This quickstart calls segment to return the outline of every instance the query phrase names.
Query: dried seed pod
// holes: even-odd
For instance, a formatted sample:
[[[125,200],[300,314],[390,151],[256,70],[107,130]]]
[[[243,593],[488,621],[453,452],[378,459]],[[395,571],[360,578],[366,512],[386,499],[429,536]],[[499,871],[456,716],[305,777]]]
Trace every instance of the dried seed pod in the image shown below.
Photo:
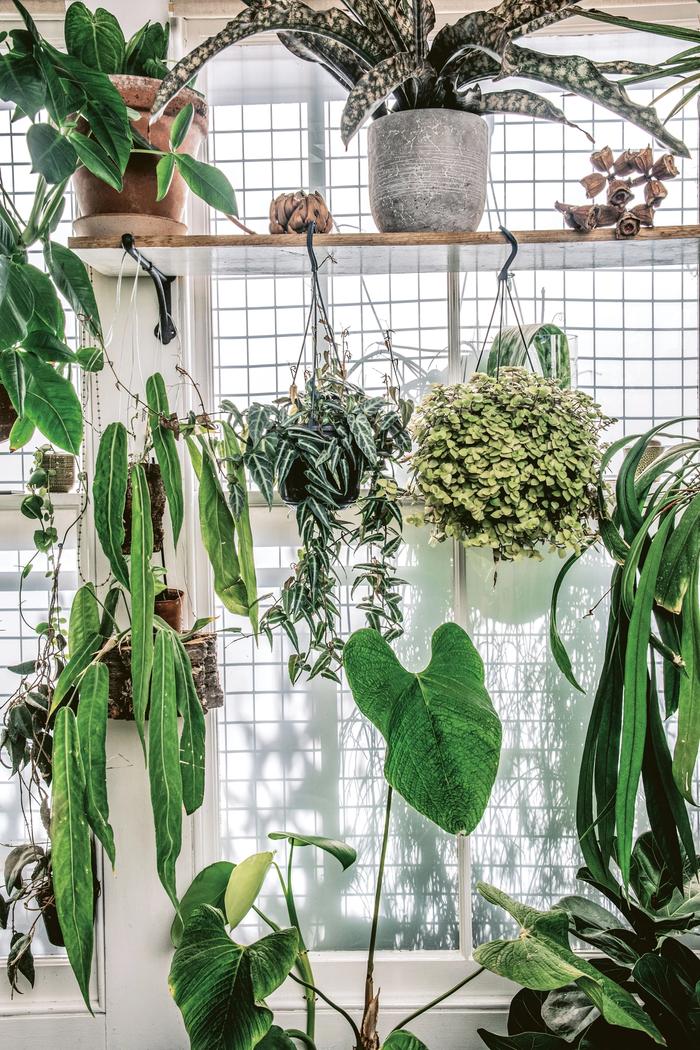
[[[653,149],[649,146],[644,149],[637,151],[634,158],[636,170],[643,175],[647,174],[651,169],[653,162]]]
[[[618,239],[630,239],[637,236],[641,227],[641,221],[637,216],[630,212],[625,212],[619,220],[616,229],[616,235]]]
[[[270,207],[270,232],[274,234],[289,233],[299,234],[307,231],[312,221],[316,223],[316,232],[323,234],[331,232],[333,225],[333,219],[322,195],[317,192],[306,194],[303,190],[292,193],[282,194],[273,200]]]
[[[651,206],[644,204],[634,206],[629,213],[638,218],[642,226],[649,227],[653,227],[655,214],[654,210]]]
[[[608,227],[616,225],[619,220],[624,213],[624,209],[609,205],[597,205],[596,225],[599,227]]]
[[[637,159],[638,151],[626,150],[616,158],[613,163],[613,170],[617,176],[622,176],[629,175],[640,170],[637,165]]]
[[[654,162],[651,168],[651,177],[660,180],[665,180],[674,178],[680,174],[674,158],[671,154],[665,154]]]
[[[645,203],[649,206],[657,209],[668,195],[668,190],[662,182],[652,177],[647,183],[645,187]]]
[[[605,188],[607,184],[607,178],[602,174],[597,172],[585,176],[580,181],[586,191],[586,195],[589,199],[593,199],[601,193]]]
[[[607,197],[608,204],[616,207],[623,208],[633,199],[634,195],[631,189],[630,180],[614,179],[609,182]]]
[[[587,232],[596,228],[597,223],[596,218],[597,207],[595,205],[583,206],[573,206],[557,202],[554,207],[563,214],[566,224],[572,229]]]
[[[612,151],[609,147],[604,147],[603,149],[592,153],[590,158],[592,166],[599,172],[608,173],[613,165],[614,159]]]

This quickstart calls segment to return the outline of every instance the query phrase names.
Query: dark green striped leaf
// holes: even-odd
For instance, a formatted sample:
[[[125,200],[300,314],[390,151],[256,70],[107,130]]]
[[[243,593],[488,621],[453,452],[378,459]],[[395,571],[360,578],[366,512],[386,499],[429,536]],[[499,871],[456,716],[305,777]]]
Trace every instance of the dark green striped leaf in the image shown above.
[[[151,411],[150,420],[151,434],[155,453],[159,465],[170,512],[175,547],[178,541],[184,518],[184,501],[181,466],[173,431],[162,425],[162,420],[170,417],[170,412],[164,379],[160,373],[156,373],[148,378],[146,385],[147,403]]]
[[[106,740],[109,692],[109,672],[105,663],[96,663],[88,669],[81,682],[77,718],[77,725],[86,782],[86,815],[92,830],[102,844],[113,867],[115,863],[115,849],[113,832],[109,822],[106,773]]]
[[[656,602],[673,613],[680,613],[683,607],[684,600],[692,575],[696,572],[700,553],[700,495],[698,493],[684,511],[666,546],[656,585]]]
[[[145,721],[148,704],[154,645],[153,640],[155,584],[151,563],[153,551],[153,532],[150,497],[145,472],[141,464],[134,464],[131,474],[132,510],[131,527],[131,551],[129,575],[131,598],[132,647],[131,664],[134,717],[141,740],[145,742]]]
[[[129,587],[129,573],[122,551],[125,536],[124,514],[128,476],[127,435],[125,426],[119,422],[112,422],[106,429],[100,441],[93,482],[93,501],[95,525],[98,538],[116,579],[125,587]]]
[[[175,666],[175,642],[173,632],[159,629],[156,638],[152,680],[148,736],[148,765],[156,841],[157,867],[160,880],[176,909],[178,905],[176,881],[176,862],[181,850],[181,831],[183,798],[180,765],[180,747],[178,736]]]
[[[58,917],[69,960],[87,1007],[92,1012],[89,1000],[89,986],[93,949],[93,880],[90,833],[86,815],[86,787],[76,720],[72,711],[64,707],[56,717],[52,756],[52,793],[51,816],[52,877]]]
[[[204,800],[205,780],[205,748],[206,726],[204,712],[194,684],[191,663],[184,645],[177,635],[173,635],[175,667],[175,682],[178,710],[184,721],[180,741],[180,765],[182,781],[182,794],[185,811],[190,815],[201,807]]]
[[[673,759],[673,776],[678,789],[687,801],[694,805],[693,789],[694,773],[700,746],[700,606],[698,596],[698,588],[700,584],[700,573],[697,562],[690,577],[688,590],[685,598],[682,631],[681,647],[685,660],[685,670],[681,675],[678,697],[678,730]]]

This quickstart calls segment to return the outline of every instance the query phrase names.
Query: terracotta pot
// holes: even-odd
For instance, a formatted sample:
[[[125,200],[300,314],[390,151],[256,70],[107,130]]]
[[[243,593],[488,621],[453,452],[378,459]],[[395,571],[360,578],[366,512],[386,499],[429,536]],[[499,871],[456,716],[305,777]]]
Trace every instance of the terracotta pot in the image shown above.
[[[42,457],[41,468],[45,470],[48,476],[48,482],[47,487],[50,492],[57,493],[69,493],[75,485],[76,479],[76,460],[71,454],[51,453],[44,453]]]
[[[176,632],[181,633],[183,629],[184,601],[185,597],[184,592],[176,589],[167,589],[155,597],[155,614],[165,621]]]
[[[17,419],[17,414],[14,408],[7,392],[4,387],[0,384],[0,443],[9,439],[13,425]]]
[[[98,237],[120,236],[126,233],[144,236],[167,236],[187,233],[185,210],[189,188],[176,170],[169,192],[161,202],[157,201],[156,165],[159,158],[135,153],[128,163],[121,194],[81,166],[73,176],[73,186],[76,195],[78,216],[74,221],[75,236]],[[114,74],[111,79],[121,94],[127,106],[139,112],[140,117],[132,126],[156,148],[168,151],[170,132],[174,118],[189,102],[195,106],[195,117],[180,151],[196,158],[208,131],[208,108],[203,98],[192,90],[184,89],[169,103],[162,117],[151,128],[148,123],[152,105],[161,82],[153,78]],[[87,124],[80,120],[77,129],[86,134]]]
[[[157,463],[145,463],[144,467],[151,505],[151,515],[153,530],[154,552],[160,552],[163,547],[164,528],[163,522],[166,499],[160,468]],[[124,519],[125,539],[122,547],[123,553],[129,554],[131,549],[131,518],[132,508],[131,485],[131,467],[130,469],[125,502]]]

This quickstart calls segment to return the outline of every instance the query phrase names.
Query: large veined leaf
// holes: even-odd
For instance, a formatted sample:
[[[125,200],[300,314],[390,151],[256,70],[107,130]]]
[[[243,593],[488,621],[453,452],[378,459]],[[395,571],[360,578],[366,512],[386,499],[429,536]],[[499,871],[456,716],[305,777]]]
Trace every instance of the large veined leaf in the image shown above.
[[[94,139],[86,136],[76,130],[71,130],[67,133],[71,144],[81,164],[85,166],[90,172],[119,192],[123,190],[123,177],[118,167],[103,147]]]
[[[226,175],[219,169],[214,166],[198,160],[186,153],[176,153],[174,157],[177,170],[194,194],[198,196],[213,208],[227,215],[237,216],[238,212],[235,193]]]
[[[71,654],[70,658],[57,679],[53,694],[50,710],[50,714],[54,713],[63,703],[71,690],[79,684],[84,674],[97,655],[103,644],[102,636],[99,632],[93,635],[86,635],[82,644]]]
[[[330,839],[320,836],[309,836],[286,832],[272,832],[267,836],[274,841],[286,840],[296,847],[313,846],[331,855],[341,864],[342,868],[346,870],[354,864],[357,858],[356,849],[339,840]]]
[[[21,416],[24,412],[24,407],[26,392],[26,375],[23,360],[23,354],[15,350],[6,350],[0,353],[0,381],[5,389],[16,412]]]
[[[677,737],[673,757],[673,776],[678,789],[687,801],[694,805],[693,789],[694,773],[700,747],[700,605],[698,595],[700,583],[700,573],[697,562],[691,575],[684,603],[681,647],[685,660],[685,673],[681,675],[678,702],[678,722]]]
[[[289,31],[333,40],[345,45],[358,54],[371,65],[385,56],[381,53],[380,42],[373,33],[337,8],[317,12],[297,0],[256,0],[255,7],[248,8],[231,21],[216,35],[207,39],[176,65],[162,83],[153,105],[153,113],[157,118],[168,103],[210,59],[230,46],[258,33],[272,31],[278,32]]]
[[[90,833],[85,811],[86,787],[76,720],[71,709],[64,708],[56,715],[52,756],[52,793],[51,816],[52,877],[58,917],[69,960],[87,1007],[92,1012],[89,1000],[89,986],[93,948],[93,880]]]
[[[55,185],[69,178],[77,168],[78,158],[76,152],[68,138],[64,136],[52,125],[45,123],[35,123],[27,130],[27,145],[32,163],[32,172],[42,175],[48,184]]]
[[[101,633],[100,624],[100,613],[93,583],[87,583],[77,591],[71,605],[69,620],[68,638],[69,650],[71,654],[83,648],[89,639]]]
[[[62,340],[65,338],[65,314],[55,290],[52,280],[45,272],[30,264],[24,264],[22,268],[24,277],[31,288],[34,301],[34,305],[31,317],[29,321],[29,332],[46,329]]]
[[[26,354],[23,359],[27,379],[24,412],[47,439],[55,446],[76,455],[80,452],[83,434],[83,419],[80,401],[72,383],[57,372],[55,368],[31,354]]]
[[[0,260],[0,349],[5,349],[13,346],[21,341],[28,331],[35,308],[35,300],[32,286],[26,275],[24,266],[18,263],[10,262],[4,255]]]
[[[634,832],[636,799],[643,761],[647,721],[647,697],[648,653],[655,586],[664,550],[673,521],[673,514],[668,514],[660,526],[652,542],[642,571],[630,621],[628,642],[625,654],[623,707],[623,721],[619,760],[620,768],[615,810],[618,848],[618,862],[625,886],[629,883],[630,862]]]
[[[122,552],[125,537],[124,516],[128,476],[127,432],[121,421],[109,424],[100,440],[93,482],[93,502],[95,526],[100,543],[116,579],[125,587],[129,587],[129,571]]]
[[[341,119],[341,136],[345,147],[370,117],[376,108],[382,103],[399,87],[410,80],[429,85],[435,80],[435,72],[433,68],[421,62],[411,52],[403,52],[391,56],[380,62],[363,76],[350,92]]]
[[[644,1032],[655,1042],[663,1044],[664,1040],[653,1021],[632,996],[613,980],[603,974],[584,958],[571,950],[568,937],[568,916],[563,911],[553,910],[542,912],[513,900],[495,887],[479,882],[478,890],[489,902],[507,910],[521,927],[520,937],[515,941],[499,940],[479,946],[474,953],[475,960],[493,972],[534,990],[548,991],[574,984],[584,991],[610,1024]]]
[[[181,900],[178,914],[174,918],[171,928],[171,940],[175,948],[181,944],[184,926],[197,907],[207,904],[223,913],[225,894],[231,874],[235,866],[232,862],[220,861],[212,864],[203,869],[195,878]]]
[[[238,926],[248,913],[257,899],[274,859],[274,854],[270,852],[262,852],[250,856],[233,868],[226,889],[224,897],[224,910],[228,924],[233,929]]]
[[[381,732],[387,743],[385,777],[409,804],[451,834],[469,834],[479,822],[486,807],[497,772],[501,742],[501,725],[484,685],[483,663],[467,634],[455,623],[446,623],[433,633],[431,662],[423,672],[411,673],[404,669],[385,640],[376,631],[366,628],[354,633],[345,646],[344,659],[348,680],[358,707]]]
[[[181,945],[175,952],[169,978],[170,991],[182,1014],[192,1050],[249,1050],[260,1042],[272,1026],[273,1014],[263,1003],[264,999],[283,983],[295,963],[298,949],[297,930],[281,930],[245,947],[234,943],[227,934],[223,916],[217,910],[205,905],[196,909],[186,924]]]
[[[151,563],[153,551],[153,531],[150,498],[145,472],[141,464],[134,464],[131,473],[132,508],[131,551],[129,574],[131,601],[132,645],[131,666],[134,718],[143,743],[145,739],[145,721],[148,704],[154,645],[153,640],[155,584]]]
[[[103,338],[98,309],[92,286],[86,266],[76,254],[61,244],[51,241],[44,246],[44,257],[48,271],[56,286],[69,303],[79,318],[89,329],[94,337],[102,344]]]
[[[408,1032],[403,1030],[399,1030],[391,1033],[382,1045],[382,1050],[428,1050],[425,1044],[415,1036]]]
[[[157,869],[161,882],[177,910],[178,904],[176,882],[176,862],[181,850],[182,807],[183,803],[177,716],[175,666],[175,642],[173,632],[159,629],[156,639],[153,665],[148,732],[148,765],[156,841]]]
[[[180,741],[180,761],[183,803],[187,814],[193,814],[203,804],[205,785],[205,737],[206,731],[205,718],[201,703],[197,694],[192,673],[192,666],[183,643],[177,635],[173,634],[175,670],[175,689],[179,711],[184,721]]]
[[[162,425],[162,421],[170,416],[170,412],[164,379],[160,373],[156,373],[148,378],[146,385],[147,402],[151,413],[150,418],[151,435],[156,456],[159,465],[170,512],[174,544],[177,545],[184,518],[184,503],[181,467],[173,431]]]
[[[126,51],[126,42],[118,20],[110,12],[103,8],[98,8],[95,12],[91,11],[81,2],[74,2],[68,7],[63,25],[67,52],[89,68],[108,74],[123,73]]]
[[[693,498],[683,513],[666,547],[656,583],[656,602],[673,613],[681,612],[692,574],[696,571],[700,554],[700,493]]]
[[[105,663],[98,663],[88,668],[80,684],[77,726],[86,783],[86,814],[91,828],[102,844],[113,867],[115,863],[115,849],[113,832],[109,820],[106,774],[106,743],[109,691],[109,672]]]
[[[202,459],[199,492],[199,513],[201,536],[213,570],[215,592],[229,611],[235,614],[244,616],[248,615],[248,597],[245,584],[242,579],[235,543],[235,525],[217,476],[215,464],[210,454],[205,454]]]

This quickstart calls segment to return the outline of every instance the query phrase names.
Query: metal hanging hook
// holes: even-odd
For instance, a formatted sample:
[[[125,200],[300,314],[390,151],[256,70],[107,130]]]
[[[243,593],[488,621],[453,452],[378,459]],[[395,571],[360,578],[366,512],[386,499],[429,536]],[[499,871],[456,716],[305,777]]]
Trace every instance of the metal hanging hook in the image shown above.
[[[163,345],[167,345],[177,337],[177,331],[172,316],[172,304],[171,287],[176,278],[165,274],[144,257],[136,247],[133,235],[125,233],[122,237],[122,247],[153,280],[158,302],[159,316],[159,321],[153,332]]]
[[[313,274],[316,275],[319,269],[319,266],[313,245],[313,240],[316,229],[316,223],[312,220],[309,224],[307,232],[307,250],[309,257]]]
[[[513,233],[502,225],[498,228],[511,247],[511,252],[500,272],[497,279],[502,282],[507,282],[510,275],[510,270],[517,256],[519,249],[519,245],[517,240]]]

